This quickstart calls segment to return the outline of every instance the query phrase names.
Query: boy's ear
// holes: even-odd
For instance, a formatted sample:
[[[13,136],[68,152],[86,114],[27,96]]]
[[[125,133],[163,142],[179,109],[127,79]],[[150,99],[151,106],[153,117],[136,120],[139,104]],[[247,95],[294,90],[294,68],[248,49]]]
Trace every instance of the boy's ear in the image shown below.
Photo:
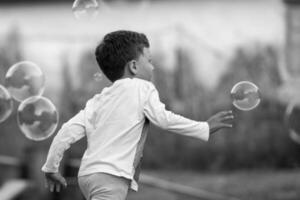
[[[134,75],[138,74],[137,73],[137,65],[135,60],[131,60],[133,61],[128,62],[128,68],[130,73]]]

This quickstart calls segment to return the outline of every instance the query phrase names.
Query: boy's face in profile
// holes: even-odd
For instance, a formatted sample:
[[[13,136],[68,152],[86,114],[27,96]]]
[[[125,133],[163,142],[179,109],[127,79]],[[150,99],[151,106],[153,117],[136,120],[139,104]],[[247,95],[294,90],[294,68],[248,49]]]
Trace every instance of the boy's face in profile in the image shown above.
[[[151,55],[150,50],[149,48],[145,48],[144,47],[143,52],[136,61],[137,68],[137,72],[135,77],[138,78],[143,79],[148,81],[152,81],[151,80],[153,74],[153,70],[154,68],[151,62]]]

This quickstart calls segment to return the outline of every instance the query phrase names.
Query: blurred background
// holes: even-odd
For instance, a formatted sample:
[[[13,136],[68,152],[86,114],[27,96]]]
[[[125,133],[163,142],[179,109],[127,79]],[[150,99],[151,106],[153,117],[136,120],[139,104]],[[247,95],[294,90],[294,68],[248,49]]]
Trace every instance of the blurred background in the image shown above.
[[[291,139],[289,127],[285,124],[287,106],[295,99],[299,102],[300,82],[300,1],[296,0],[120,0],[108,0],[100,2],[98,15],[88,20],[77,19],[72,10],[73,1],[0,0],[0,84],[4,84],[5,74],[12,65],[20,61],[29,60],[37,64],[45,74],[46,80],[44,96],[53,102],[59,113],[59,127],[82,108],[87,100],[111,84],[103,75],[95,81],[94,75],[100,72],[94,57],[94,49],[106,33],[121,29],[132,30],[145,33],[149,38],[155,67],[154,82],[160,93],[160,97],[168,109],[195,120],[207,120],[210,116],[223,109],[233,109],[235,114],[234,127],[228,130],[223,130],[212,136],[208,143],[167,132],[152,125],[146,142],[140,191],[129,195],[128,200],[145,199],[167,200],[188,199],[295,200],[300,198],[300,144]],[[16,113],[19,102],[14,102],[15,109],[9,118],[0,124],[0,199],[35,200],[83,200],[75,179],[78,169],[78,163],[86,147],[86,140],[83,139],[72,146],[65,154],[61,169],[70,182],[70,186],[61,193],[50,193],[44,188],[43,175],[40,170],[46,159],[47,152],[54,135],[46,140],[38,142],[27,139],[18,128]],[[254,83],[260,88],[261,100],[259,106],[249,112],[241,111],[232,106],[230,91],[235,83],[246,80]],[[167,186],[162,188],[149,183],[149,177],[159,178]],[[168,188],[172,183],[178,184],[177,190]],[[195,195],[195,191],[202,192],[202,197]]]

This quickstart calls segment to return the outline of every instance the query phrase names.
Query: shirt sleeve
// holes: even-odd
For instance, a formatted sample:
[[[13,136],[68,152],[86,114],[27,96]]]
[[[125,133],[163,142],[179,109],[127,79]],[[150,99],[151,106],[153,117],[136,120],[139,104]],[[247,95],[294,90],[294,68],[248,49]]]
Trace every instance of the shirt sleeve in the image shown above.
[[[179,115],[167,110],[166,109],[164,104],[160,101],[158,91],[152,83],[149,83],[148,88],[143,92],[146,92],[145,98],[146,98],[143,111],[146,117],[155,125],[163,129],[183,135],[193,137],[207,141],[209,138],[209,126],[207,122],[201,122],[192,120]]]
[[[62,159],[63,155],[66,150],[70,148],[70,145],[74,143],[79,140],[85,136],[84,115],[84,111],[82,110],[76,115],[66,123],[65,123],[54,138],[50,147],[46,161],[42,168],[43,173],[44,172],[54,172],[52,173],[58,172],[60,163]]]

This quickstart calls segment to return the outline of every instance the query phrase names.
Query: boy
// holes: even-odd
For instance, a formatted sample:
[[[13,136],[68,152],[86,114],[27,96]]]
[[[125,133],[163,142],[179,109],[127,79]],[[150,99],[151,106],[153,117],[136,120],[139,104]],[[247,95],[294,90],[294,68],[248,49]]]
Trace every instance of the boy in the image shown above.
[[[154,85],[150,82],[153,68],[147,37],[143,34],[130,31],[116,31],[106,35],[95,51],[96,59],[102,71],[113,84],[108,87],[88,101],[85,108],[63,125],[51,144],[46,162],[42,168],[50,191],[60,191],[61,187],[67,185],[65,180],[58,171],[59,165],[65,150],[69,148],[71,144],[86,136],[88,144],[82,159],[78,175],[79,187],[87,200],[122,200],[126,199],[128,188],[137,191],[137,182],[138,170],[148,127],[148,119],[157,126],[167,130],[207,141],[210,134],[220,129],[233,126],[227,120],[233,119],[232,111],[223,111],[213,116],[206,122],[199,122],[185,118],[166,110],[164,104],[160,102],[158,93]]]

